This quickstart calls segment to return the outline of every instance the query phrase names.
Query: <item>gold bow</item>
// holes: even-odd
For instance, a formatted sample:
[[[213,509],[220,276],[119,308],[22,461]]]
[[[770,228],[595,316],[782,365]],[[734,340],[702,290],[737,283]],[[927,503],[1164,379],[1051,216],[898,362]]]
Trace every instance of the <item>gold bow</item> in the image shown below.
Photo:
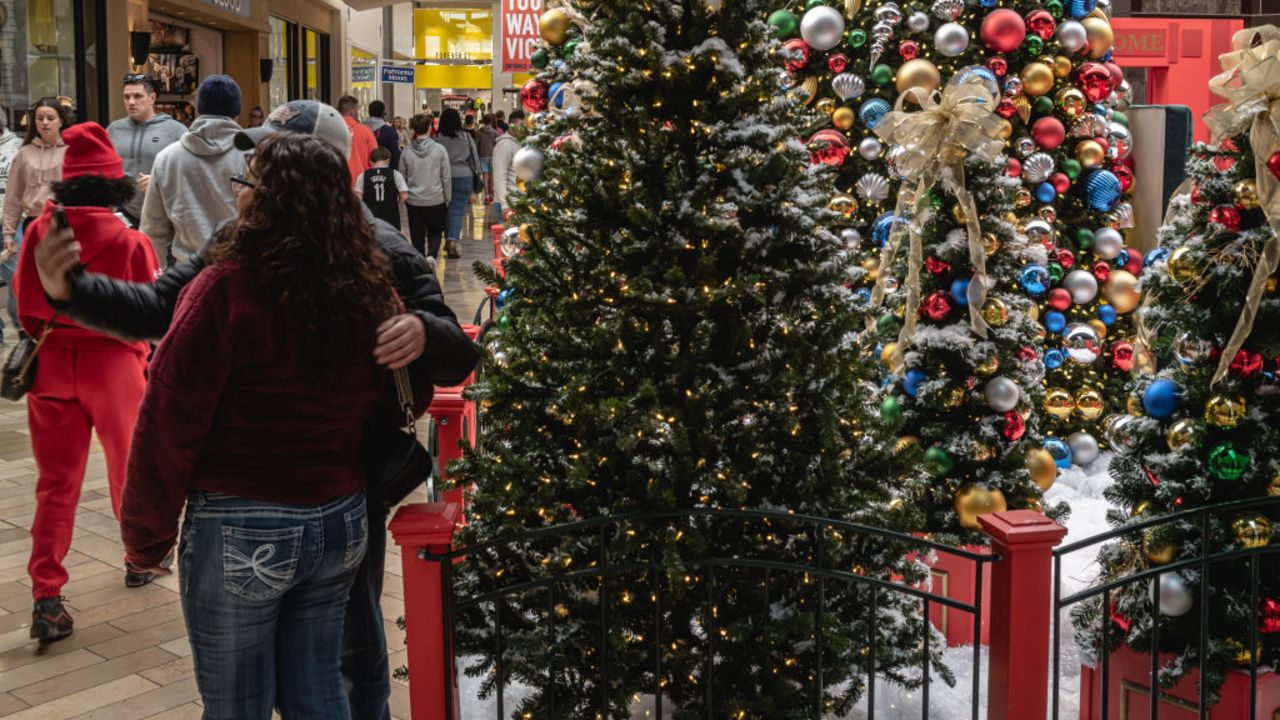
[[[1267,280],[1280,266],[1280,183],[1266,164],[1270,155],[1280,149],[1280,30],[1271,24],[1239,31],[1232,37],[1233,50],[1220,56],[1223,72],[1210,81],[1210,91],[1228,101],[1210,109],[1204,116],[1215,144],[1248,129],[1255,162],[1255,178],[1260,206],[1274,232],[1259,255],[1240,318],[1222,354],[1211,384],[1215,385],[1226,377],[1231,363],[1251,333]]]
[[[920,300],[920,274],[923,262],[921,229],[930,207],[930,191],[939,182],[957,198],[965,219],[970,259],[974,271],[967,292],[971,329],[985,339],[989,328],[981,313],[991,283],[986,271],[986,255],[974,199],[965,186],[964,162],[972,156],[990,164],[1006,147],[1001,135],[1004,123],[994,112],[997,99],[979,77],[954,78],[941,93],[914,87],[899,95],[893,112],[886,113],[873,129],[882,139],[903,149],[894,164],[904,181],[898,197],[889,237],[881,253],[880,276],[870,300],[873,307],[884,301],[885,285],[905,227],[910,241],[904,325],[897,340],[896,363],[914,334]],[[912,100],[922,108],[915,112],[904,112],[905,101]]]

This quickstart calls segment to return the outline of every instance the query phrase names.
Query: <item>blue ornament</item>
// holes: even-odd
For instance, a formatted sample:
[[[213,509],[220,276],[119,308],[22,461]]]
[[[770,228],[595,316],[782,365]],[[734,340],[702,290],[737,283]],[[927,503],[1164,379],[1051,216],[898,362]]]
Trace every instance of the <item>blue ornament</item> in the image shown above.
[[[1093,11],[1097,4],[1096,0],[1070,0],[1068,9],[1072,17],[1079,19],[1087,16]]]
[[[902,388],[905,394],[913,398],[917,396],[919,385],[927,379],[927,375],[923,370],[917,369],[910,369],[905,374],[902,381]]]
[[[552,60],[549,66],[551,70],[558,71],[563,71],[565,68],[565,63],[563,59],[556,59]]]
[[[1144,269],[1159,261],[1167,259],[1170,253],[1168,249],[1164,247],[1160,247],[1151,251],[1144,257],[1142,265]]]
[[[991,8],[996,6],[999,0],[980,0],[981,6],[985,8]]]
[[[1052,333],[1061,333],[1066,324],[1066,316],[1061,312],[1054,310],[1045,313],[1044,318],[1044,325],[1046,330]]]
[[[950,293],[954,301],[961,306],[968,306],[968,301],[967,292],[971,282],[969,278],[960,278],[953,281],[950,288]]]
[[[883,116],[889,112],[891,108],[888,102],[881,98],[870,98],[862,103],[858,111],[859,118],[868,129],[873,129]]]
[[[1180,388],[1174,381],[1167,379],[1158,379],[1149,385],[1143,395],[1143,402],[1144,408],[1149,416],[1158,420],[1165,420],[1171,418],[1178,406],[1180,399]]]
[[[1050,182],[1041,182],[1035,189],[1035,199],[1042,204],[1047,204],[1053,202],[1057,195],[1056,189]]]
[[[957,82],[966,82],[971,78],[979,78],[991,93],[998,95],[1000,91],[998,81],[993,72],[984,66],[976,65],[963,68],[957,75]]]
[[[1068,444],[1061,439],[1053,437],[1045,438],[1044,445],[1045,450],[1053,457],[1055,464],[1058,468],[1065,469],[1069,468],[1072,463],[1072,452]]]
[[[562,109],[564,105],[565,93],[565,84],[562,82],[555,82],[550,87],[548,93],[549,100],[554,107],[558,109]]]
[[[511,299],[513,292],[511,289],[504,289],[498,293],[495,302],[497,310],[503,309]]]
[[[1114,50],[1108,50],[1100,60],[1100,62],[1107,63],[1112,62],[1114,55]]]
[[[871,235],[873,240],[880,247],[884,247],[889,238],[891,230],[895,220],[895,215],[891,212],[886,212],[881,215],[873,222]]]
[[[1047,268],[1038,264],[1033,264],[1025,267],[1019,274],[1019,283],[1026,292],[1032,295],[1043,295],[1047,290],[1050,278]]]
[[[1084,185],[1087,204],[1092,209],[1098,212],[1109,212],[1121,198],[1122,192],[1120,182],[1116,176],[1108,170],[1099,169],[1091,171],[1085,178]]]
[[[1104,325],[1109,326],[1113,325],[1117,319],[1117,313],[1114,306],[1107,304],[1109,305],[1100,305],[1098,312],[1098,318],[1102,321]]]
[[[854,299],[857,304],[864,305],[869,303],[871,299],[871,291],[865,288],[861,288],[854,293]]]
[[[1050,370],[1056,369],[1062,366],[1065,361],[1065,355],[1060,349],[1050,349],[1045,352],[1043,361],[1046,368]]]
[[[1127,266],[1130,258],[1129,250],[1127,248],[1121,250],[1120,254],[1114,259],[1113,264],[1117,267],[1123,267]]]

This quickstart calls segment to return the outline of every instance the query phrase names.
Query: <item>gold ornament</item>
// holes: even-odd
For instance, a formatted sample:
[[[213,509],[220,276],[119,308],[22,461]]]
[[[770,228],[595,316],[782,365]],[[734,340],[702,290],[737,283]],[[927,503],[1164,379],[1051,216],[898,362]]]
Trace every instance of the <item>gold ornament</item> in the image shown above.
[[[1148,349],[1136,349],[1134,355],[1134,368],[1139,375],[1152,375],[1156,373],[1157,368],[1153,354]]]
[[[1133,416],[1141,416],[1145,415],[1145,410],[1141,399],[1137,396],[1131,396],[1126,399],[1126,413]]]
[[[795,98],[802,104],[807,106],[814,101],[817,93],[819,84],[817,75],[807,77],[803,82],[794,86],[790,91],[791,95]]]
[[[958,225],[965,225],[968,221],[967,215],[961,203],[954,203],[952,206],[952,211],[951,213],[954,220]]]
[[[1053,68],[1055,76],[1059,78],[1064,78],[1069,76],[1073,69],[1073,64],[1070,58],[1063,56],[1055,56],[1053,59]],[[1060,98],[1062,93],[1058,93]],[[1081,97],[1083,98],[1082,92]]]
[[[1161,565],[1171,562],[1176,556],[1177,548],[1172,544],[1156,540],[1153,531],[1149,529],[1143,534],[1143,553],[1152,564]]]
[[[1277,474],[1271,479],[1267,488],[1267,496],[1280,496],[1280,474]]]
[[[1028,314],[1032,320],[1039,321],[1040,317],[1040,308],[1038,304],[1033,303],[1030,307]],[[1040,333],[1039,339],[1043,340],[1044,335]]]
[[[1235,665],[1243,667],[1252,665],[1253,656],[1246,647],[1244,643],[1232,638],[1228,638],[1222,642],[1226,648],[1232,653],[1232,661]],[[1261,640],[1260,639],[1257,648],[1257,653],[1260,657],[1263,649]]]
[[[830,115],[836,110],[836,101],[831,97],[819,99],[815,105],[816,110],[826,115]]]
[[[1070,418],[1075,409],[1075,402],[1069,391],[1059,386],[1046,389],[1043,407],[1047,413],[1060,420],[1066,420]]]
[[[896,76],[896,88],[898,93],[905,93],[909,88],[918,87],[924,89],[928,94],[939,88],[941,84],[941,78],[939,70],[931,61],[921,58],[915,58],[904,63],[899,69]],[[908,95],[909,100],[913,97]]]
[[[1042,492],[1048,490],[1056,480],[1058,469],[1051,454],[1043,448],[1033,448],[1027,451],[1025,463],[1032,479]]]
[[[1183,246],[1176,249],[1171,253],[1167,262],[1169,273],[1174,280],[1181,283],[1188,283],[1196,279],[1199,274],[1199,259],[1191,248],[1187,246]]]
[[[842,131],[846,131],[853,127],[856,119],[856,114],[852,108],[846,107],[839,107],[834,110],[831,115],[833,126]]]
[[[522,244],[527,244],[530,242],[531,234],[530,225],[526,223],[519,226],[518,235],[519,239]]]
[[[993,355],[986,361],[976,366],[975,370],[979,376],[989,376],[995,373],[999,367],[999,361],[997,356]]]
[[[880,262],[878,257],[869,257],[862,261],[861,266],[865,271],[868,282],[876,282],[878,275]]]
[[[1013,134],[1013,125],[1007,120],[1002,119],[1002,123],[1000,127],[999,136],[1003,139],[1007,140]]]
[[[1079,143],[1075,149],[1075,155],[1077,160],[1083,167],[1088,168],[1095,167],[1101,165],[1105,158],[1105,152],[1100,143],[1095,140],[1090,139]]]
[[[884,344],[881,351],[880,358],[882,363],[889,365],[892,363],[892,359],[897,349],[897,342],[889,342]]]
[[[993,233],[987,232],[982,234],[982,240],[985,252],[989,256],[997,252],[1001,246],[998,237]]]
[[[980,529],[980,524],[977,519],[979,515],[1002,512],[1008,508],[1001,490],[990,488],[978,482],[961,487],[956,493],[954,506],[961,526],[970,529]]]
[[[984,320],[992,327],[1001,327],[1007,324],[1009,317],[1009,312],[1008,308],[1004,302],[998,298],[989,298],[982,308],[982,315]]]
[[[553,45],[560,45],[564,43],[571,25],[570,17],[563,9],[551,9],[543,13],[539,20],[540,33],[543,40]]]
[[[1131,514],[1131,517],[1138,517],[1147,515],[1151,509],[1151,501],[1147,500],[1143,500],[1135,507]]]
[[[890,510],[896,512],[900,512],[905,509],[906,503],[904,499],[900,497],[893,497],[888,504]]]
[[[1091,388],[1082,388],[1075,397],[1075,411],[1081,418],[1087,421],[1092,421],[1101,417],[1104,411],[1104,402],[1100,392]]]
[[[1141,295],[1138,289],[1138,280],[1133,274],[1125,270],[1114,270],[1106,282],[1105,289],[1108,301],[1115,307],[1117,312],[1122,314],[1131,312],[1137,307],[1141,300]]]
[[[1020,188],[1015,195],[1015,206],[1019,208],[1024,208],[1029,206],[1032,201],[1032,196],[1031,191],[1025,188]]]
[[[1080,117],[1085,113],[1087,105],[1085,97],[1082,91],[1073,87],[1065,87],[1056,94],[1055,100],[1058,107],[1062,110],[1064,115],[1072,119]],[[1068,67],[1070,67],[1070,61],[1068,61]]]
[[[845,193],[836,193],[829,202],[829,209],[846,217],[852,216],[858,209],[858,202],[852,195]]]
[[[960,387],[950,387],[947,391],[943,401],[945,407],[954,409],[959,407],[965,402],[965,390]]]
[[[994,450],[989,446],[978,442],[973,449],[972,453],[973,459],[977,462],[985,462],[991,459],[995,456]]]
[[[1111,49],[1114,43],[1114,34],[1109,22],[1105,18],[1087,17],[1081,21],[1086,31],[1090,56],[1093,59],[1101,58]]]
[[[1198,441],[1201,434],[1201,429],[1197,422],[1189,418],[1184,418],[1172,423],[1166,435],[1167,444],[1171,451],[1177,451]]]
[[[1256,512],[1239,515],[1232,521],[1232,528],[1236,537],[1236,543],[1243,548],[1259,548],[1270,544],[1272,532],[1271,522],[1266,516]]]
[[[1245,179],[1238,182],[1233,185],[1233,193],[1237,204],[1246,209],[1255,209],[1259,207],[1259,199],[1257,186],[1254,180]]]
[[[1235,428],[1244,417],[1246,412],[1246,403],[1244,398],[1240,396],[1229,397],[1224,395],[1214,395],[1206,403],[1204,413],[1204,419],[1206,423],[1225,429]]]
[[[1100,339],[1105,339],[1108,331],[1108,328],[1104,322],[1096,317],[1086,322],[1092,328],[1093,328]]]
[[[919,446],[919,439],[914,436],[903,436],[898,439],[896,443],[893,451],[895,455],[899,455],[911,449]]]
[[[1024,92],[1031,97],[1038,97],[1046,94],[1052,90],[1055,82],[1054,70],[1048,65],[1041,62],[1032,62],[1025,65],[1020,74]]]
[[[861,0],[844,0],[844,4],[845,14],[848,19],[853,19],[858,13],[862,6]]]

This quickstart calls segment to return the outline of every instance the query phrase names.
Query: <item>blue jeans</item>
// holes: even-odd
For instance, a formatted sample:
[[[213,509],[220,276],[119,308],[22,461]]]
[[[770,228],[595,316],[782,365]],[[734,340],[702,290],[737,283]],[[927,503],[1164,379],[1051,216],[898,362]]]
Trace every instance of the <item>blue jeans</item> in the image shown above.
[[[364,558],[369,539],[364,492],[360,492],[320,506],[287,505],[198,491],[190,495],[179,550],[181,597],[205,720],[270,720],[274,705],[285,719],[347,720],[352,716],[341,684],[340,651],[345,608],[355,572]]]
[[[381,603],[386,557],[386,512],[378,500],[367,504],[369,537],[365,559],[357,570],[347,603],[343,634],[342,655],[342,675],[349,685],[348,698],[353,720],[390,720],[389,704],[390,688],[389,664]]]
[[[464,220],[469,209],[473,186],[473,177],[469,175],[464,177],[453,177],[452,182],[452,194],[448,209],[446,233],[446,239],[456,240],[460,239]]]
[[[16,331],[22,331],[18,318],[18,310],[16,296],[13,290],[13,278],[16,272],[16,267],[19,257],[26,220],[19,222],[15,236],[15,252],[9,259],[0,264],[0,283],[4,283],[7,287],[7,313]],[[0,318],[0,334],[4,328],[4,321]]]

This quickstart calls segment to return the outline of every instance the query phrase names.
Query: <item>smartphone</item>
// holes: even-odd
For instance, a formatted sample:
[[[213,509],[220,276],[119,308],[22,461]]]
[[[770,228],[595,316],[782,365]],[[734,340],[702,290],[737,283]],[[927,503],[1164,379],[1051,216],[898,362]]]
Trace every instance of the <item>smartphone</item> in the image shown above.
[[[69,223],[66,214],[64,205],[59,204],[54,206],[53,215],[53,219],[59,228],[65,228],[69,227]]]

